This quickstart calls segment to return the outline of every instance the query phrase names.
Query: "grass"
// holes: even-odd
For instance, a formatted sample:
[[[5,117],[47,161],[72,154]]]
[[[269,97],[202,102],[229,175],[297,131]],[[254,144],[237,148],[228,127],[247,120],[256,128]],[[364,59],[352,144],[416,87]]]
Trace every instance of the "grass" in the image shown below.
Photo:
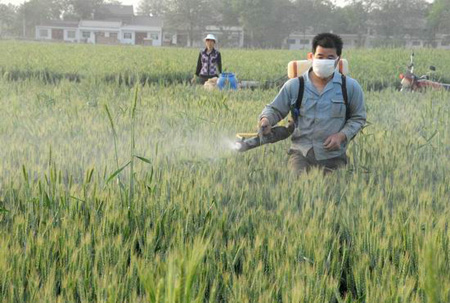
[[[20,80],[32,78],[38,78],[47,83],[53,84],[65,79],[76,82],[93,81],[132,86],[136,83],[176,84],[188,82],[194,74],[198,53],[198,49],[136,47],[124,46],[57,44],[30,42],[0,41],[0,53],[4,54],[0,60],[0,75],[11,80]],[[409,61],[411,51],[404,49],[344,49],[343,57],[350,61],[350,75],[357,79],[366,90],[379,90],[389,87],[396,88],[400,86],[399,74],[404,72]],[[239,80],[273,81],[285,75],[288,61],[306,59],[307,51],[221,49],[224,70],[234,72]],[[430,65],[435,65],[438,78],[443,77],[448,83],[450,71],[450,60],[446,50],[426,49],[417,49],[415,53],[416,72],[419,76],[426,73]]]
[[[349,145],[350,165],[346,168],[324,178],[317,170],[298,180],[287,171],[287,141],[237,155],[228,148],[236,132],[254,130],[259,112],[276,94],[277,90],[226,92],[207,92],[199,87],[149,85],[131,88],[101,81],[72,82],[64,79],[55,84],[44,84],[38,77],[18,81],[0,80],[0,159],[0,301],[9,302],[447,302],[450,298],[450,236],[448,229],[450,215],[449,148],[449,93],[433,91],[422,94],[404,94],[391,89],[366,93],[369,126]],[[398,52],[385,50],[383,56]],[[133,52],[142,48],[125,48]],[[365,61],[378,59],[368,56]],[[117,171],[131,161],[125,169]]]

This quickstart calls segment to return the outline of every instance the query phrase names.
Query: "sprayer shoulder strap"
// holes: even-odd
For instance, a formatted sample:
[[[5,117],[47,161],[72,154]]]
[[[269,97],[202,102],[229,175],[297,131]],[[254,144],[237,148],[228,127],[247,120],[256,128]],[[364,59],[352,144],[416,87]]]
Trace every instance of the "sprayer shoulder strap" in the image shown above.
[[[346,84],[346,77],[343,73],[341,76],[342,80],[342,84],[341,86],[344,103],[346,107],[346,119],[347,121],[350,117],[350,108],[348,104],[348,96]],[[299,82],[299,87],[298,96],[296,101],[295,108],[299,111],[301,106],[304,93],[305,81],[303,75],[299,77],[298,76]]]
[[[344,103],[346,107],[346,122],[350,117],[350,107],[348,103],[348,96],[346,82],[346,77],[343,73],[341,76],[342,80],[342,86],[341,84],[343,99],[344,99]]]
[[[305,81],[303,75],[298,77],[299,81],[299,87],[298,96],[296,101],[295,108],[298,110],[300,110],[301,105],[304,93],[304,83]]]

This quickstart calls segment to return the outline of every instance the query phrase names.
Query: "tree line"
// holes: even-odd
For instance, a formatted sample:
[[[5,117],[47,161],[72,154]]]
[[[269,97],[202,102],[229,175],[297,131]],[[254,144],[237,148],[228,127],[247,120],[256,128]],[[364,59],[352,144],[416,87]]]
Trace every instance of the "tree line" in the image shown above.
[[[303,33],[331,31],[335,33],[365,35],[372,31],[389,43],[395,43],[395,40],[408,34],[413,37],[432,38],[438,33],[450,32],[450,0],[436,0],[431,3],[425,0],[348,0],[344,6],[339,6],[330,0],[141,0],[136,14],[162,17],[167,27],[186,29],[189,41],[202,33],[207,25],[228,26],[240,26],[244,27],[246,47],[277,48],[290,33],[297,32]],[[0,4],[0,36],[14,36],[33,37],[35,26],[47,20],[70,20],[91,19],[96,7],[104,3],[112,3],[121,4],[118,0],[30,0],[18,6]]]

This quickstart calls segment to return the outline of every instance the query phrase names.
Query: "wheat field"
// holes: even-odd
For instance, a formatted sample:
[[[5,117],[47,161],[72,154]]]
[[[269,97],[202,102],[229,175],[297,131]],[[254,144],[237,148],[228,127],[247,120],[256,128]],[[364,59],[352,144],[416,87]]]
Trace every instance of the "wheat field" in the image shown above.
[[[277,94],[277,89],[208,92],[200,87],[187,84],[198,51],[190,49],[157,49],[139,47],[68,45],[8,42],[0,42],[0,51],[9,56],[0,58],[0,285],[0,302],[368,302],[450,302],[450,176],[450,94],[446,92],[402,93],[396,90],[398,74],[409,60],[409,50],[392,49],[347,51],[352,75],[364,85],[368,124],[349,146],[350,163],[346,168],[324,177],[318,170],[299,178],[290,174],[287,165],[288,140],[243,153],[236,153],[230,148],[237,132],[255,131],[259,111]],[[288,61],[304,54],[290,51],[222,50],[226,67],[243,79],[268,80],[283,74]],[[421,50],[416,55],[419,69],[426,71],[426,65],[444,63],[450,61],[449,52]],[[118,81],[121,76],[146,79],[145,84]]]

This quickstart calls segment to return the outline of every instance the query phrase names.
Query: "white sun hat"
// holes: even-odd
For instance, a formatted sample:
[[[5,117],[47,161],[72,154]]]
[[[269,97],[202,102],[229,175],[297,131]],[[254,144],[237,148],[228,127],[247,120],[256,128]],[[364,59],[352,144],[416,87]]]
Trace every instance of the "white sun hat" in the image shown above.
[[[204,39],[204,41],[209,40],[214,40],[216,43],[217,41],[214,35],[212,34],[208,34]]]

